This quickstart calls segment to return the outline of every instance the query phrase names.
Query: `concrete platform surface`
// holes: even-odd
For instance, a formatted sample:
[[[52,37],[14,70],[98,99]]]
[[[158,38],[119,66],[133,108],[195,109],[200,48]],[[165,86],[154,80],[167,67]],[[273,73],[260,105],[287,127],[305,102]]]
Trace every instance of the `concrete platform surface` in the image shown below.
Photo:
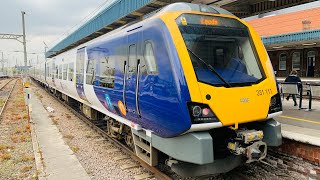
[[[35,150],[37,169],[40,169],[39,179],[60,180],[60,179],[77,180],[89,180],[90,178],[68,145],[66,145],[61,134],[58,129],[53,123],[49,117],[48,113],[40,101],[33,93],[31,88],[27,88],[29,89],[25,89],[25,96],[29,93],[31,97],[29,101],[32,107],[31,118],[33,125],[34,132],[32,137],[38,142],[33,142],[40,149]],[[40,158],[40,162],[38,162]]]
[[[314,145],[320,146],[320,101],[316,100],[312,100],[312,110],[307,112],[307,109],[301,109],[297,106],[293,106],[294,104],[291,98],[288,102],[285,98],[282,102],[283,104],[283,114],[275,118],[278,121],[282,124],[282,131],[283,137],[294,140],[303,142],[307,142]],[[302,103],[302,108],[307,108],[309,101],[304,99]]]

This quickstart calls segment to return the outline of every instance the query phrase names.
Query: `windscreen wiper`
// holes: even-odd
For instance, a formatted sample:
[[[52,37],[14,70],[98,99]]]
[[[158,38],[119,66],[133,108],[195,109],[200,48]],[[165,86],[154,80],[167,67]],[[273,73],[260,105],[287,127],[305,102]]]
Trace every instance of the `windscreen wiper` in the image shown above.
[[[187,49],[188,51],[199,60],[204,64],[205,64],[207,68],[217,76],[226,86],[228,88],[232,87],[217,71],[209,64],[207,64],[204,60],[199,57],[192,51],[188,48]]]

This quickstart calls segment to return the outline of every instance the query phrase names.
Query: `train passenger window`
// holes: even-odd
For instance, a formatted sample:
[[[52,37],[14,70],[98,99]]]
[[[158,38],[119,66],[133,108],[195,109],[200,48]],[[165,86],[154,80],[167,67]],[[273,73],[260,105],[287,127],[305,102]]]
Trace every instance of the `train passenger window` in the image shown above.
[[[62,65],[59,65],[59,79],[62,79]]]
[[[51,71],[51,75],[52,79],[54,79],[56,71],[55,68],[56,68],[55,63],[55,59],[52,59],[54,60],[50,62],[52,62],[51,67],[52,68]]]
[[[58,79],[59,69],[58,71],[58,66],[56,66],[56,70],[54,71],[56,71],[55,78]]]
[[[133,44],[129,46],[129,62],[128,73],[131,74],[136,74],[137,71],[136,66],[137,68],[137,48],[135,44]]]
[[[127,59],[127,46],[119,46],[121,47],[116,47],[114,51],[115,51],[115,53],[117,61],[117,67],[119,70],[119,72],[124,73],[124,61],[128,60]]]
[[[144,57],[146,62],[147,68],[149,74],[153,74],[157,73],[158,69],[157,68],[156,59],[154,53],[153,46],[151,42],[146,42],[145,46]]]
[[[69,63],[68,67],[69,65],[68,75],[68,79],[69,81],[73,81],[74,73],[74,63]]]
[[[84,70],[84,66],[85,52],[85,48],[84,48],[77,50],[76,66],[76,79],[77,83],[81,83],[81,85],[84,81],[84,76],[83,78]]]
[[[95,80],[96,72],[96,64],[94,59],[88,59],[87,63],[86,74],[86,84],[93,85]]]
[[[63,80],[67,80],[67,72],[68,66],[69,65],[65,64],[63,66]]]
[[[46,63],[46,77],[49,77],[50,75],[50,63]]]
[[[100,58],[100,62],[99,67],[100,69],[99,80],[100,78],[99,83],[101,87],[113,88],[114,86],[114,81],[115,65],[115,61],[114,57],[107,56]]]

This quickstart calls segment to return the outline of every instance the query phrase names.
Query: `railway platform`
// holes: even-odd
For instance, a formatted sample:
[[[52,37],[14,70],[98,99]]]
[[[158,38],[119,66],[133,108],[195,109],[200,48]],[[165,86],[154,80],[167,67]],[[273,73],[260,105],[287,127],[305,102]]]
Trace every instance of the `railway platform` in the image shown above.
[[[25,99],[31,106],[31,122],[33,123],[32,130],[32,138],[34,150],[37,169],[39,172],[39,179],[74,179],[85,180],[90,179],[89,175],[86,172],[71,149],[65,143],[61,134],[58,129],[53,123],[49,116],[49,114],[42,104],[40,100],[36,97],[31,88],[25,88]],[[28,101],[28,93],[30,98]]]
[[[291,98],[288,102],[285,98],[282,102],[283,104],[283,114],[274,119],[278,120],[282,125],[282,133],[283,137],[289,139],[309,144],[317,146],[320,146],[320,101],[316,100],[313,100],[312,110],[310,112],[306,109],[299,109],[299,106],[294,106]],[[303,99],[302,104],[302,108],[308,108],[308,100]]]

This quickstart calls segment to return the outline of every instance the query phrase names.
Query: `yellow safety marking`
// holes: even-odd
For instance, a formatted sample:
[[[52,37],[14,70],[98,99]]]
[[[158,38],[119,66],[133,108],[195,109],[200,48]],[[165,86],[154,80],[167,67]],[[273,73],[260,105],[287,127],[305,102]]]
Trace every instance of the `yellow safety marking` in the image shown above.
[[[309,120],[298,118],[287,116],[280,116],[278,117],[285,118],[294,120],[301,121],[315,124],[320,124],[320,122],[316,122],[316,121]]]

